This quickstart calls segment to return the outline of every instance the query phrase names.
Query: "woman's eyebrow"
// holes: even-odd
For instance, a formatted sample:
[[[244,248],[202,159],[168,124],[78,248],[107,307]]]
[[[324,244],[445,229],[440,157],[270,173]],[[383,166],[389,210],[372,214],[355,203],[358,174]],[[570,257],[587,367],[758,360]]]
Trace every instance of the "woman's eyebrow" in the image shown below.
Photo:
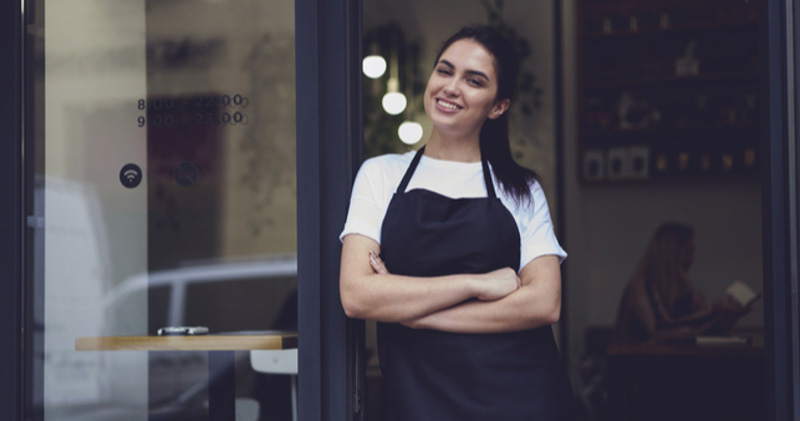
[[[451,68],[455,68],[455,66],[450,62],[444,59],[443,59],[439,61],[439,64],[442,64],[447,66]]]
[[[488,76],[484,73],[476,70],[469,70],[464,73],[468,74],[478,76],[483,78],[487,80],[487,81],[490,80]]]
[[[478,76],[483,78],[487,80],[487,81],[491,79],[483,72],[476,70],[468,70],[464,72],[466,73],[466,74]],[[454,69],[455,69],[455,67],[452,63],[445,59],[439,60],[439,64],[442,64]]]

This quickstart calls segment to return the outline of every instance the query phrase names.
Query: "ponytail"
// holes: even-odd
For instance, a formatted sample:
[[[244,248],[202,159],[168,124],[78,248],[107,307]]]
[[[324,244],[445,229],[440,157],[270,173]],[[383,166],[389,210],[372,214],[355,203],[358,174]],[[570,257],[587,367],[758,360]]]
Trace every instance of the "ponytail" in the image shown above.
[[[484,123],[480,133],[480,149],[482,154],[492,166],[494,174],[503,190],[513,198],[517,204],[527,203],[532,199],[530,189],[531,184],[538,178],[535,172],[521,166],[514,161],[510,148],[509,127],[507,112],[496,119],[487,119]],[[494,56],[498,75],[498,85],[497,100],[510,99],[514,96],[519,69],[519,60],[518,56],[509,40],[494,30],[485,26],[476,25],[464,27],[448,39],[442,47],[437,57],[437,62],[445,50],[456,41],[463,39],[471,39],[481,44]]]

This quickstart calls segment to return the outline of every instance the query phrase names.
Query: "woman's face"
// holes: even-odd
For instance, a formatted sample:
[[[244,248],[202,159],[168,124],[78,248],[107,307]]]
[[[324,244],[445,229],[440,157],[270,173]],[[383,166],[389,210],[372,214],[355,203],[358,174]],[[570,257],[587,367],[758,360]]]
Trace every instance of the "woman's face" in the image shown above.
[[[424,107],[435,128],[441,132],[463,136],[478,135],[485,120],[499,117],[508,107],[510,102],[508,99],[497,101],[498,79],[493,55],[478,42],[468,39],[462,39],[453,43],[443,52],[430,77],[424,95]]]

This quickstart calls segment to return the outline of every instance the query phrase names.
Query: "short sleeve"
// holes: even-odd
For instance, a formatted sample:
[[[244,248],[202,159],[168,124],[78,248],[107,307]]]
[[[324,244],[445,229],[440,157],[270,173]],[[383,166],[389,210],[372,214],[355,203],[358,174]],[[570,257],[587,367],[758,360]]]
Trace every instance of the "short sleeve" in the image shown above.
[[[346,221],[342,232],[339,237],[340,241],[348,234],[359,234],[372,239],[380,244],[380,231],[386,208],[385,198],[385,184],[380,165],[374,160],[367,160],[361,166],[354,182]]]
[[[568,255],[560,245],[555,234],[546,197],[538,182],[534,182],[531,189],[532,201],[528,206],[523,207],[524,211],[520,215],[520,226],[522,247],[520,268],[522,268],[537,257],[548,255],[555,255],[559,257],[559,262],[563,262]]]

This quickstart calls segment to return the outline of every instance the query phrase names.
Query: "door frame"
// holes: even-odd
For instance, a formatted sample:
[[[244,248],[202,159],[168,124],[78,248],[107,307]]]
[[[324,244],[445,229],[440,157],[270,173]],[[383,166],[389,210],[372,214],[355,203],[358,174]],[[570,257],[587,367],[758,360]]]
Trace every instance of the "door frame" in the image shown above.
[[[762,215],[766,354],[765,375],[767,420],[800,420],[800,376],[798,372],[800,321],[798,314],[798,213],[797,133],[800,128],[797,117],[799,94],[796,90],[800,77],[800,46],[797,45],[800,13],[793,0],[771,0],[761,2],[761,15],[765,17],[761,26],[762,65],[761,69],[762,167]]]
[[[341,244],[338,239],[346,216],[352,183],[362,158],[361,65],[362,5],[360,0],[327,1],[321,0],[296,0],[297,153],[298,249],[298,286],[299,418],[304,421],[363,419],[363,401],[364,368],[361,353],[364,348],[364,321],[347,319],[340,303],[338,282]]]
[[[3,135],[0,139],[0,266],[2,270],[0,278],[0,334],[3,339],[0,343],[0,372],[12,374],[0,377],[0,413],[12,415],[12,419],[21,419],[23,404],[23,363],[22,296],[21,292],[23,275],[23,221],[22,210],[23,196],[22,111],[23,107],[22,96],[23,83],[22,64],[22,0],[0,2],[0,58],[0,113],[0,125],[3,129]]]

